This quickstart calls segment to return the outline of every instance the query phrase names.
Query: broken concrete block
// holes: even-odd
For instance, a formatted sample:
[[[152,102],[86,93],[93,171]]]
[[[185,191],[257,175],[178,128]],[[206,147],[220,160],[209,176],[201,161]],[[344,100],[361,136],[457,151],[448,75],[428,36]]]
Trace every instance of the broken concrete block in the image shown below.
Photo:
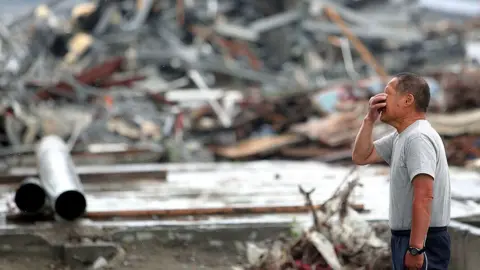
[[[121,239],[122,242],[127,243],[131,243],[135,241],[136,239],[134,234],[125,234]]]
[[[38,235],[26,233],[20,233],[16,234],[12,233],[13,234],[5,234],[0,237],[0,251],[7,252],[14,252],[47,254],[53,256],[53,252],[51,244],[46,240],[42,237]]]
[[[107,242],[98,242],[94,243],[68,244],[64,244],[64,261],[67,265],[73,269],[83,269],[87,266],[94,264],[96,260],[100,257],[104,258],[109,259],[113,258],[118,253],[118,248],[116,244]]]
[[[136,239],[140,241],[152,240],[155,237],[153,233],[149,232],[137,232],[136,235]]]
[[[93,265],[89,268],[93,270],[94,269],[102,269],[106,267],[107,265],[108,267],[108,261],[103,257],[99,257],[93,264]]]

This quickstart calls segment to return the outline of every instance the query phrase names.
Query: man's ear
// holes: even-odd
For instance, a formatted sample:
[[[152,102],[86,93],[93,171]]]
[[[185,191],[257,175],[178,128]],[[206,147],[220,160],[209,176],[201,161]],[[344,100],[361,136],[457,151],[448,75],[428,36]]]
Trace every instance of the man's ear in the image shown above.
[[[406,93],[408,94],[405,97],[405,106],[409,106],[413,104],[414,104],[415,100],[414,96],[410,93]]]

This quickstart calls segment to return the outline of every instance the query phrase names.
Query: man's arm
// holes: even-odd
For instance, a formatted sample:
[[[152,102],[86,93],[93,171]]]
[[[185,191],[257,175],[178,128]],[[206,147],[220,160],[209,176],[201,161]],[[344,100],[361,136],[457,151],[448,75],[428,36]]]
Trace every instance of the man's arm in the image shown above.
[[[412,224],[410,240],[410,246],[418,248],[423,248],[427,233],[430,225],[433,194],[433,188],[437,161],[437,157],[435,147],[429,139],[423,135],[419,135],[409,140],[409,143],[406,149],[406,164],[409,176],[412,182],[414,192],[412,206]]]
[[[430,223],[431,217],[431,209],[433,197],[433,177],[429,175],[425,174],[419,174],[413,178],[414,196],[412,206],[412,224],[410,240],[410,246],[415,247],[420,249],[424,247],[424,244]]]
[[[363,165],[375,163],[385,160],[388,163],[390,163],[391,152],[393,145],[393,133],[381,139],[374,142],[372,136],[374,123],[368,119],[364,119],[359,131],[356,137],[352,153],[352,158],[353,162],[357,165]]]

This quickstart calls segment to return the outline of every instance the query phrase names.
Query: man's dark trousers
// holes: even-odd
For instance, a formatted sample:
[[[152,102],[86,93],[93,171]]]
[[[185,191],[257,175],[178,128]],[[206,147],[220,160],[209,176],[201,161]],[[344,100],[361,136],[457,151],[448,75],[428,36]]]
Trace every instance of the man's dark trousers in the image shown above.
[[[450,259],[450,237],[447,230],[447,227],[431,227],[428,232],[425,245],[426,249],[423,269],[430,270],[447,270]],[[405,270],[404,261],[405,255],[409,246],[410,234],[410,230],[392,230],[391,246],[392,256],[392,264],[393,270]]]

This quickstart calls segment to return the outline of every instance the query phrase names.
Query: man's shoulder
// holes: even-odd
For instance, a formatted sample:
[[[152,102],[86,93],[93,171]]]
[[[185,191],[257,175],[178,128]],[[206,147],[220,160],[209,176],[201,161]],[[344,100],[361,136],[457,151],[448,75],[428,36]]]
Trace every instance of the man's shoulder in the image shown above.
[[[384,138],[392,138],[392,139],[396,138],[399,134],[395,129],[394,131],[392,131],[388,133],[385,135],[384,134]]]
[[[425,139],[429,140],[433,142],[438,140],[440,139],[441,141],[441,138],[437,131],[426,121],[425,122],[421,124],[416,126],[406,134],[405,133],[405,137],[408,141],[418,139]]]
[[[417,128],[413,130],[406,135],[403,140],[403,147],[410,149],[434,149],[435,152],[440,152],[444,151],[444,145],[443,141],[441,137],[436,130],[432,127],[428,127]]]

